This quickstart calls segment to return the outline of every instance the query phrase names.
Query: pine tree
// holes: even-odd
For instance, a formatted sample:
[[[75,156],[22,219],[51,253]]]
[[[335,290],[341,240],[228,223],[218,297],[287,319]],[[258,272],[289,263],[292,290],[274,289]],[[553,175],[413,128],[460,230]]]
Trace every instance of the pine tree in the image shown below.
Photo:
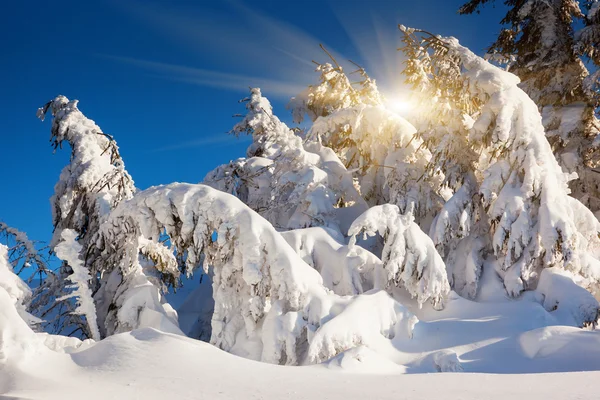
[[[332,149],[348,170],[352,171],[361,195],[370,206],[390,203],[398,205],[402,213],[411,212],[418,223],[426,226],[444,202],[440,190],[443,177],[440,173],[430,175],[426,174],[426,166],[431,162],[431,152],[422,146],[422,140],[415,137],[415,128],[403,118],[385,107],[374,80],[370,78],[361,66],[356,72],[363,78],[354,85],[341,67],[337,63],[335,68],[328,64],[320,64],[317,71],[327,70],[327,74],[321,73],[319,85],[309,87],[299,98],[309,99],[302,102],[293,99],[289,105],[297,123],[306,115],[314,121],[306,136],[306,142],[320,143]]]
[[[104,246],[114,244],[97,241],[100,228],[110,213],[120,202],[132,198],[136,190],[132,179],[126,170],[116,142],[78,109],[78,100],[70,101],[65,96],[58,96],[38,110],[38,117],[43,120],[49,109],[52,115],[51,141],[55,150],[67,142],[71,148],[71,161],[61,172],[59,181],[55,186],[55,193],[52,198],[54,233],[50,247],[64,262],[61,268],[60,284],[54,296],[57,303],[69,302],[68,310],[72,321],[60,321],[58,328],[60,332],[65,332],[67,322],[74,323],[85,337],[99,338],[115,332],[109,316],[123,305],[114,303],[121,293],[138,289],[150,283],[146,274],[156,270],[154,263],[166,263],[172,269],[177,270],[178,263],[172,254],[165,260],[163,245],[138,244],[138,258],[130,264],[141,267],[132,270],[129,265],[117,269],[112,265],[99,265],[94,263]],[[172,272],[164,276],[160,275],[155,279],[153,288],[148,288],[150,298],[158,302],[162,299],[159,290],[166,290],[166,285],[175,286],[179,271]]]
[[[406,289],[415,298],[420,306],[429,300],[435,309],[442,309],[450,288],[447,277],[445,264],[436,250],[434,244],[428,236],[415,224],[411,213],[402,215],[397,206],[389,204],[372,207],[353,222],[349,232],[351,236],[350,247],[355,244],[357,235],[363,232],[371,237],[377,233],[381,236],[384,242],[382,257],[384,276],[382,281],[384,287],[400,287]]]
[[[100,243],[113,243],[98,254],[93,263],[131,269],[125,276],[135,277],[142,266],[137,261],[141,242],[157,244],[164,233],[168,236],[175,252],[185,254],[188,271],[193,272],[196,268],[213,269],[213,297],[215,302],[210,343],[231,352],[247,341],[263,343],[250,351],[263,350],[246,356],[268,362],[293,365],[322,362],[348,349],[369,343],[369,338],[396,335],[409,339],[417,319],[384,291],[367,295],[339,296],[324,287],[319,273],[304,262],[272,225],[233,196],[204,185],[172,184],[150,188],[119,204],[102,226],[96,241]],[[142,327],[148,319],[168,321],[168,312],[149,291],[129,286],[133,289],[117,293],[114,302],[118,307],[107,314],[113,324],[107,334]],[[163,266],[162,273],[177,273],[173,264],[154,263]],[[350,332],[348,320],[369,321],[363,324],[353,324]]]
[[[578,174],[579,178],[570,183],[573,195],[594,211],[600,209],[600,174],[595,170],[600,164],[599,134],[600,130],[597,109],[599,105],[599,73],[590,74],[584,61],[589,61],[596,70],[600,67],[597,49],[600,38],[600,30],[597,0],[588,0],[581,2],[574,0],[534,0],[522,1],[506,0],[509,10],[500,23],[509,26],[501,31],[496,41],[489,49],[491,56],[509,64],[509,70],[521,78],[521,87],[534,101],[541,111],[547,138],[560,165],[566,172]],[[463,14],[477,13],[488,0],[471,0],[460,8],[459,12]],[[574,31],[575,21],[584,20],[585,27],[579,31]],[[579,7],[583,2],[585,14]]]
[[[247,151],[248,158],[233,161],[210,172],[203,181],[209,185],[235,195],[281,230],[316,226],[327,226],[337,230],[345,230],[337,216],[337,208],[355,205],[358,214],[366,209],[366,205],[354,185],[350,174],[332,151],[317,143],[303,143],[302,138],[289,128],[274,115],[269,101],[261,94],[260,89],[252,89],[250,98],[244,99],[248,113],[232,130],[234,135],[247,134],[252,135],[253,141]]]
[[[132,197],[135,192],[133,180],[127,172],[115,141],[91,120],[85,117],[78,108],[78,100],[70,101],[65,96],[58,96],[38,110],[38,117],[43,121],[48,110],[52,112],[51,142],[55,150],[62,147],[65,141],[71,146],[71,161],[62,171],[59,180],[55,186],[55,193],[51,200],[53,215],[54,233],[51,245],[52,249],[59,243],[63,229],[73,229],[78,235],[78,240],[86,252],[91,235],[97,231],[103,217],[121,201]]]
[[[480,225],[476,237],[487,235],[498,269],[508,293],[514,296],[529,288],[534,288],[542,269],[555,266],[574,272],[590,289],[599,283],[598,262],[592,256],[598,248],[598,226],[584,221],[594,217],[579,202],[568,195],[568,175],[562,172],[551,151],[535,103],[517,86],[519,81],[517,77],[490,64],[460,45],[456,39],[436,37],[428,33],[400,26],[408,47],[413,49],[407,54],[414,65],[421,64],[422,78],[428,81],[429,87],[425,95],[432,100],[432,107],[459,107],[467,99],[474,107],[466,144],[479,155],[471,174],[475,179],[468,190],[476,195],[471,199],[459,190],[447,202],[444,211],[436,218],[445,220],[441,227],[451,227],[453,221],[461,221],[461,229],[449,236],[468,237],[474,233],[463,228],[475,224]],[[454,80],[440,80],[435,77],[455,73]],[[463,277],[471,293],[476,281]],[[443,233],[433,237],[437,244],[446,237]],[[453,158],[461,156],[447,150],[446,157]],[[460,206],[469,203],[473,204],[475,208]],[[588,320],[581,323],[592,323]]]

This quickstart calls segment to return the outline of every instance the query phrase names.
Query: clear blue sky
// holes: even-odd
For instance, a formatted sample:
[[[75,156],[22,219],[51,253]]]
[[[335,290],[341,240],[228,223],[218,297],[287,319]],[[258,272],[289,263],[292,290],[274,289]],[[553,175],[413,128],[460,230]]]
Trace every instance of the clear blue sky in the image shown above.
[[[0,219],[28,233],[32,239],[49,240],[52,230],[49,200],[61,169],[69,160],[69,148],[53,154],[49,142],[50,121],[41,122],[35,118],[36,109],[60,93],[79,100],[80,109],[117,140],[127,167],[140,189],[175,181],[199,183],[208,171],[221,164],[244,155],[249,142],[224,135],[235,122],[231,115],[244,112],[237,100],[246,95],[248,86],[261,86],[274,105],[276,114],[287,123],[290,119],[284,105],[295,92],[316,79],[310,60],[327,61],[317,45],[322,42],[341,59],[350,58],[366,67],[388,94],[397,90],[401,67],[397,62],[398,23],[456,37],[481,55],[499,30],[500,10],[489,7],[479,16],[458,16],[456,10],[463,1],[447,0],[380,1],[376,0],[232,1],[42,1],[4,1],[0,21],[0,38],[3,56],[0,65],[0,89],[4,103],[0,108],[2,178],[0,193]]]

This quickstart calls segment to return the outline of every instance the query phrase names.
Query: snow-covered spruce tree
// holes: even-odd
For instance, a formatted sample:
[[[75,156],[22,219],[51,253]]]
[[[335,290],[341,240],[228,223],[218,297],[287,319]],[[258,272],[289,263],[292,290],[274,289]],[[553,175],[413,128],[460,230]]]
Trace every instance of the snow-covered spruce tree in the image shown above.
[[[509,294],[516,295],[527,289],[535,288],[542,269],[554,266],[574,272],[587,286],[596,285],[600,277],[599,262],[594,256],[598,248],[598,224],[584,224],[580,222],[593,215],[568,195],[568,175],[561,170],[544,135],[544,128],[536,105],[518,86],[519,78],[492,65],[460,45],[456,39],[435,37],[427,33],[401,27],[405,35],[412,35],[422,49],[424,39],[434,44],[432,50],[440,55],[434,60],[440,66],[454,64],[460,67],[461,88],[481,106],[468,138],[468,144],[480,154],[477,165],[483,174],[477,177],[477,191],[487,218],[492,250],[496,258],[497,269]],[[597,316],[591,311],[579,324],[594,323]],[[458,207],[454,212],[463,213]]]
[[[100,252],[94,264],[126,268],[134,264],[138,256],[140,243],[157,243],[163,233],[167,234],[176,252],[187,255],[186,261],[190,272],[201,265],[205,268],[212,267],[214,307],[211,343],[227,351],[268,362],[292,365],[321,362],[353,347],[370,344],[375,337],[410,337],[416,318],[383,291],[366,295],[337,297],[324,287],[319,273],[304,262],[269,223],[233,196],[203,185],[172,184],[149,189],[122,203],[111,213],[106,223],[102,225],[96,242],[113,243]],[[144,325],[142,320],[157,317],[157,310],[136,291],[120,295],[121,302],[114,312],[115,332]]]
[[[355,205],[358,209],[357,214],[363,211],[366,207],[355,187],[351,176],[331,150],[317,143],[303,144],[302,139],[297,135],[273,114],[271,105],[258,89],[252,89],[250,98],[245,99],[248,113],[233,129],[232,133],[238,135],[245,133],[252,135],[253,141],[247,151],[248,159],[240,159],[218,168],[207,174],[204,182],[214,187],[235,195],[277,227],[283,229],[289,229],[313,226],[328,226],[338,230],[344,230],[343,222],[338,218],[336,208]]]
[[[474,121],[472,116],[481,110],[481,100],[472,96],[462,75],[460,59],[447,53],[446,47],[434,36],[416,37],[412,29],[400,26],[403,36],[402,41],[404,45],[401,49],[406,57],[403,73],[406,77],[406,83],[412,87],[411,100],[415,106],[411,121],[416,127],[421,146],[430,151],[431,156],[424,168],[424,175],[431,178],[439,177],[441,181],[438,191],[445,201],[429,227],[429,234],[445,261],[450,281],[454,290],[465,297],[474,298],[477,292],[477,285],[484,262],[485,238],[487,232],[477,190],[481,174],[478,169],[478,148],[469,144],[469,133]]]
[[[69,260],[63,259],[59,285],[55,285],[54,302],[59,303],[71,303],[63,306],[71,315],[71,321],[60,321],[55,331],[69,335],[67,322],[75,325],[72,334],[79,330],[83,337],[98,339],[96,321],[87,321],[86,317],[95,316],[88,298],[83,299],[78,296],[96,291],[101,284],[98,275],[92,274],[85,275],[79,262],[85,263],[90,241],[109,211],[121,200],[132,197],[135,190],[132,179],[126,171],[116,143],[91,120],[85,117],[77,107],[78,101],[69,101],[65,96],[58,96],[39,109],[37,115],[43,121],[48,110],[52,113],[51,142],[55,150],[67,142],[71,148],[71,161],[62,171],[51,200],[54,231],[50,246],[55,253],[58,248],[63,256],[69,255]],[[62,230],[69,230],[76,235],[68,244],[75,247],[80,254],[76,257],[63,241]],[[81,313],[80,302],[85,304],[86,312]],[[77,263],[76,267],[70,266],[69,262]],[[88,279],[78,279],[72,280],[75,276]]]
[[[63,96],[59,96],[38,110],[38,115],[42,120],[49,109],[52,114],[51,140],[55,149],[67,142],[71,148],[71,160],[61,173],[59,182],[55,185],[55,194],[51,199],[55,229],[51,247],[64,262],[61,289],[55,296],[57,302],[71,302],[70,309],[74,319],[77,315],[81,319],[77,324],[85,337],[94,338],[103,337],[113,329],[105,326],[108,314],[119,307],[113,302],[116,293],[137,291],[145,295],[149,303],[161,304],[162,299],[158,290],[166,288],[164,283],[174,284],[179,274],[171,270],[164,276],[157,274],[159,278],[151,284],[145,273],[153,273],[158,267],[153,264],[163,262],[164,250],[162,245],[139,245],[139,261],[146,267],[130,275],[124,274],[125,270],[95,265],[93,270],[91,264],[97,258],[93,252],[99,251],[96,241],[100,227],[110,213],[121,201],[132,198],[135,192],[133,180],[127,172],[114,139],[103,132],[94,122],[83,115],[77,106],[77,101],[70,101]],[[169,258],[169,268],[176,269],[177,262]],[[60,332],[65,332],[64,326],[60,326]],[[97,321],[86,320],[96,317]],[[65,230],[68,236],[62,235]],[[93,303],[90,297],[93,292]]]
[[[127,172],[115,141],[91,120],[84,116],[78,108],[78,100],[70,101],[65,96],[58,96],[38,110],[38,117],[43,120],[48,110],[52,113],[51,141],[55,150],[67,142],[71,148],[71,161],[62,171],[59,180],[55,187],[55,193],[51,199],[53,215],[54,232],[51,247],[55,247],[61,239],[62,229],[72,229],[77,233],[79,242],[86,252],[90,238],[98,229],[103,217],[121,201],[132,197],[135,191],[133,180]]]
[[[589,60],[596,70],[600,65],[597,49],[600,42],[600,18],[597,11],[599,6],[597,0],[538,0],[518,1],[506,0],[509,9],[502,22],[507,28],[503,29],[489,51],[494,58],[509,63],[509,70],[521,78],[520,86],[534,101],[540,109],[548,140],[561,167],[567,172],[576,172],[580,178],[570,183],[573,195],[594,211],[600,209],[600,174],[593,169],[600,165],[600,124],[596,108],[600,105],[598,86],[600,76],[597,72],[590,75],[584,61]],[[465,14],[476,12],[490,0],[472,0],[461,6],[460,13]],[[581,31],[574,32],[574,22],[583,19],[585,26]]]
[[[426,166],[431,162],[431,153],[423,148],[421,139],[415,137],[415,128],[405,120],[382,105],[382,101],[375,84],[361,67],[359,71],[363,79],[359,88],[355,88],[340,67],[336,68],[332,68],[329,74],[322,74],[320,84],[309,88],[300,98],[309,98],[305,102],[291,101],[290,106],[297,122],[306,113],[313,119],[313,124],[307,134],[307,142],[320,143],[333,149],[348,170],[353,171],[363,197],[371,206],[390,202],[398,205],[402,212],[411,212],[420,224],[427,226],[443,202],[440,190],[443,177],[439,175],[432,176],[426,175]]]
[[[354,221],[348,233],[351,237],[349,247],[355,246],[356,236],[362,232],[369,236],[373,236],[378,233],[383,239],[384,243],[382,257],[384,276],[378,280],[387,288],[393,286],[406,289],[411,296],[417,299],[419,306],[430,300],[434,308],[441,309],[445,299],[450,291],[445,265],[442,259],[436,250],[433,241],[419,227],[414,221],[411,214],[402,215],[398,207],[391,203],[371,208]]]

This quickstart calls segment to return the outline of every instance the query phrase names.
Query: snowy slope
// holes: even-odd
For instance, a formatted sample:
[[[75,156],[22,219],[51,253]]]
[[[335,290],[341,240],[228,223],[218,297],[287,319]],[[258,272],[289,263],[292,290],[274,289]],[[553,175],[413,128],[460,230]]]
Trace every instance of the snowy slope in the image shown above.
[[[231,355],[202,342],[146,328],[128,333],[116,335],[70,355],[56,353],[41,347],[17,364],[4,366],[0,372],[0,392],[11,398],[44,399],[130,399],[290,399],[350,399],[367,397],[377,399],[432,399],[437,398],[470,400],[520,398],[526,395],[528,399],[597,399],[596,379],[600,378],[600,372],[513,375],[441,374],[395,375],[392,368],[383,369],[373,354],[363,353],[345,361],[347,367],[359,367],[363,372],[371,370],[374,374],[360,374],[327,370],[323,366],[303,367],[284,367],[251,361]],[[595,350],[596,368],[600,368],[599,351]],[[547,363],[554,361],[551,355]]]

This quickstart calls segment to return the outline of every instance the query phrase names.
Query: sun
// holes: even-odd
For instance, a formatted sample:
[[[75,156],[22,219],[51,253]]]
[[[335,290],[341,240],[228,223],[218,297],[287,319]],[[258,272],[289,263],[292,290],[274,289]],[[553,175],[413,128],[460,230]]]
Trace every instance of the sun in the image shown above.
[[[405,99],[396,99],[392,98],[386,102],[386,106],[392,111],[396,113],[401,115],[405,115],[409,113],[413,108],[413,104]]]

